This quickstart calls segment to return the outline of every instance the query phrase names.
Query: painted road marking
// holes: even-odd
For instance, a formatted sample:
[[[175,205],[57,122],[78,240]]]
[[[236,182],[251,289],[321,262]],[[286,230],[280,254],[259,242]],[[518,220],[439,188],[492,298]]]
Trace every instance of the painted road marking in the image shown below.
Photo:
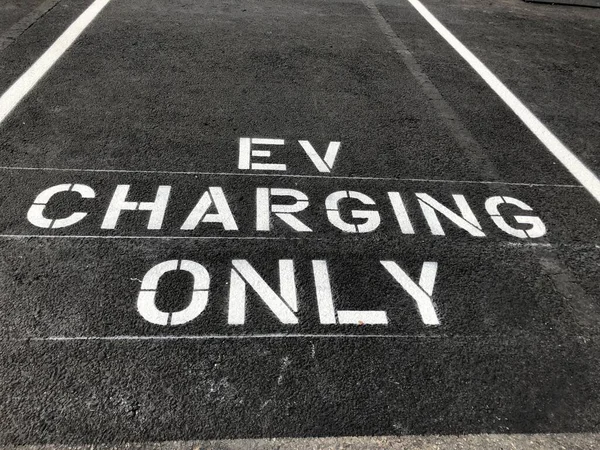
[[[530,130],[563,165],[588,191],[600,204],[600,179],[589,169],[514,95],[478,58],[449,31],[419,0],[407,0],[423,17],[481,77]]]
[[[459,116],[454,109],[444,98],[409,49],[391,27],[378,10],[373,0],[361,0],[369,11],[380,30],[385,36],[392,47],[401,58],[404,64],[432,105],[437,111],[439,117],[456,142],[483,178],[494,180],[500,180],[501,176],[488,158],[485,151],[470,132],[468,128],[464,126]]]
[[[56,193],[63,192],[76,192],[80,194],[82,198],[95,198],[95,193],[89,186],[74,184],[61,184],[45,190],[36,197],[27,215],[29,221],[37,226],[44,228],[63,228],[75,224],[87,216],[87,213],[80,212],[74,213],[67,218],[57,219],[48,219],[44,217],[44,211],[49,201]]]
[[[106,334],[145,334],[144,324],[159,334],[165,326],[181,325],[183,333],[215,335],[223,326],[242,325],[244,333],[290,327],[292,331],[319,331],[324,326],[336,333],[341,326],[352,332],[352,327],[375,327],[377,332],[395,334],[421,327],[438,326],[449,331],[464,319],[459,303],[477,305],[478,298],[489,295],[478,283],[487,284],[486,277],[468,280],[470,296],[466,300],[447,283],[456,278],[456,252],[449,258],[435,249],[448,244],[454,249],[455,239],[472,250],[471,242],[487,242],[499,249],[508,235],[525,240],[542,237],[546,232],[546,220],[552,236],[560,235],[555,221],[544,207],[555,192],[541,193],[523,188],[521,193],[491,192],[487,187],[469,188],[475,192],[451,195],[445,187],[384,185],[362,181],[342,187],[331,181],[276,181],[279,188],[265,187],[264,180],[239,186],[238,180],[213,180],[224,187],[214,186],[210,179],[158,179],[140,175],[139,179],[106,179],[105,174],[82,175],[66,181],[40,172],[16,173],[24,188],[5,200],[12,214],[2,221],[1,229],[28,231],[35,226],[58,238],[63,229],[89,234],[91,230],[100,232],[107,220],[115,234],[144,232],[165,233],[214,234],[233,231],[241,237],[267,230],[254,219],[267,215],[258,222],[273,223],[269,233],[303,234],[294,220],[294,214],[318,236],[336,237],[327,241],[339,248],[351,243],[349,236],[360,233],[366,239],[352,239],[351,252],[362,256],[341,259],[316,240],[305,241],[300,252],[292,246],[270,252],[266,240],[257,240],[262,257],[255,256],[257,245],[189,246],[164,245],[129,256],[126,246],[112,249],[126,254],[123,260],[109,262],[118,272],[113,273],[93,258],[75,264],[79,269],[98,266],[108,284],[91,279],[96,292],[111,292],[119,286],[121,298],[132,300],[130,304],[112,304],[136,330],[118,329]],[[187,271],[206,282],[193,290],[191,282],[179,280],[175,291],[158,286],[158,273],[184,271],[183,260],[196,268]],[[67,301],[80,297],[79,286],[72,290],[61,288]],[[80,330],[73,335],[99,335],[106,330]],[[139,318],[129,316],[137,297]],[[434,248],[419,238],[424,235],[436,240]],[[59,231],[52,221],[70,219]],[[522,279],[524,297],[532,284]],[[53,279],[50,286],[54,289],[65,281]],[[52,250],[39,256],[53,260]],[[280,198],[292,192],[291,203]],[[278,210],[275,206],[289,206],[292,210]],[[7,186],[18,180],[7,176]],[[458,289],[467,284],[457,280]],[[78,269],[75,276],[86,276]],[[422,246],[422,254],[414,258]]]
[[[134,236],[112,236],[90,235],[50,235],[28,234],[19,235],[17,234],[0,234],[0,238],[15,239],[27,239],[31,238],[54,239],[107,239],[111,240],[124,239],[144,239],[167,240],[175,240],[179,239],[186,240],[207,240],[211,239],[222,240],[307,240],[326,240],[322,238],[294,237],[285,237],[287,236],[276,237],[256,236],[258,237],[238,236],[144,236],[140,235]]]
[[[187,324],[203,313],[208,304],[209,272],[201,263],[190,259],[170,259],[152,266],[143,278],[142,286],[138,293],[138,313],[149,323],[162,326]],[[228,325],[246,325],[246,294],[249,286],[280,324],[296,325],[305,319],[298,314],[298,299],[293,259],[279,259],[279,293],[253,266],[249,260],[233,258],[231,262]],[[319,199],[313,203],[323,206],[330,225],[343,232],[342,237],[355,233],[370,233],[380,228],[383,219],[378,206],[384,204],[402,234],[416,234],[401,194],[393,189],[380,192],[387,204],[350,186],[342,190],[336,186],[325,199]],[[256,231],[271,231],[273,226],[301,233],[314,231],[300,218],[314,198],[297,189],[286,187],[254,186],[256,211]],[[340,141],[329,141],[327,148],[315,149],[309,140],[298,140],[300,151],[306,153],[307,159],[321,175],[264,174],[183,172],[135,170],[35,168],[4,168],[8,170],[35,170],[39,171],[113,173],[207,175],[326,179],[400,181],[394,178],[376,177],[348,177],[325,175],[332,171],[341,146]],[[312,263],[320,325],[389,325],[387,310],[338,309],[335,304],[340,298],[339,292],[333,292],[326,259],[306,259]],[[171,185],[158,185],[154,201],[143,201],[130,193],[131,183],[117,185],[108,205],[100,229],[115,230],[122,215],[147,218],[146,230],[161,230],[170,200]],[[423,191],[414,193],[418,207],[432,236],[445,236],[440,219],[444,220],[446,228],[454,227],[474,237],[487,237],[464,195],[455,194],[441,203]],[[420,315],[419,323],[429,326],[439,326],[446,318],[437,314],[433,293],[439,263],[423,258],[419,282],[410,277],[389,255],[376,260],[387,276],[401,286],[414,301],[413,305]],[[55,195],[95,199],[95,191],[86,184],[62,182],[37,193],[27,216],[32,226],[49,229],[70,227],[84,220],[91,212],[73,205],[65,217],[48,212],[51,198]],[[498,230],[520,239],[537,238],[545,236],[546,228],[540,218],[535,216],[514,216],[515,206],[522,211],[534,211],[529,205],[510,196],[486,194],[485,208],[489,218]],[[239,230],[223,188],[219,186],[207,186],[200,191],[193,209],[188,209],[187,220],[177,223],[181,230],[195,230],[203,222],[218,223],[224,231]],[[236,169],[286,172],[289,167],[281,161],[287,154],[276,149],[286,144],[282,138],[255,138],[241,137]],[[194,276],[195,282],[189,305],[172,313],[158,307],[158,280],[165,272],[186,271]],[[86,238],[115,239],[243,239],[254,240],[295,238],[287,236],[268,237],[264,236],[92,236]],[[91,5],[101,5],[82,22],[68,45],[57,45],[64,53],[77,37],[110,0]],[[527,186],[549,186],[539,184],[465,180],[458,183]],[[497,208],[508,203],[513,212],[508,223]],[[55,58],[15,103],[13,107],[19,102],[60,56]],[[91,7],[54,43],[53,47],[90,11]],[[495,170],[480,170],[484,177],[499,178]],[[52,47],[20,78],[25,78],[48,53]],[[529,226],[527,230],[512,227],[509,222]],[[63,238],[85,238],[79,235],[42,237]],[[452,183],[452,180],[418,180],[432,182]],[[248,217],[236,211],[236,217]]]
[[[208,293],[210,282],[210,278],[206,269],[201,265],[193,261],[187,260],[170,260],[159,264],[150,269],[143,278],[137,303],[137,308],[140,315],[149,322],[158,325],[179,325],[184,324],[192,320],[201,314],[207,306],[208,300]],[[156,304],[156,299],[159,281],[162,275],[168,272],[177,270],[182,270],[187,272],[192,275],[194,280],[192,296],[190,302],[183,310],[175,312],[164,312],[159,309]]]
[[[5,170],[9,171],[14,170],[52,172],[108,173],[143,174],[194,176],[254,177],[289,178],[324,179],[379,181],[414,182],[437,183],[475,184],[488,185],[498,185],[532,187],[550,187],[563,188],[584,189],[582,185],[568,184],[536,183],[515,182],[476,180],[460,180],[438,179],[383,177],[319,175],[292,174],[282,173],[273,174],[269,173],[214,172],[188,171],[148,170],[110,169],[68,168],[38,167],[0,166],[0,170]]]
[[[290,333],[270,333],[268,334],[245,334],[229,335],[173,335],[151,336],[141,335],[137,336],[131,335],[105,336],[59,336],[37,337],[13,338],[0,338],[0,341],[16,342],[25,341],[123,341],[164,341],[207,340],[235,340],[258,339],[303,338],[323,338],[327,339],[362,338],[409,339],[429,339],[433,340],[450,338],[446,335],[427,335],[393,334],[386,335],[380,334],[312,334]],[[473,339],[478,340],[483,336],[471,335],[469,336],[452,336],[453,339]],[[497,336],[498,339],[506,339],[506,335]],[[485,338],[493,338],[494,336],[486,335]]]
[[[313,232],[306,222],[317,223],[322,220],[325,212],[329,230],[338,230],[345,234],[368,234],[381,229],[382,218],[387,221],[395,237],[397,228],[402,234],[415,234],[405,200],[414,197],[404,192],[404,200],[398,191],[365,193],[353,190],[336,190],[323,199],[324,193],[317,199],[297,189],[256,187],[252,189],[244,188],[244,192],[255,191],[253,206],[247,202],[237,202],[237,195],[228,189],[228,195],[220,186],[200,187],[197,194],[199,198],[194,207],[173,204],[170,199],[171,185],[161,185],[157,187],[154,201],[134,201],[129,194],[130,189],[141,185],[117,184],[107,207],[101,203],[98,212],[104,212],[104,217],[100,225],[100,230],[116,230],[124,211],[128,212],[128,217],[147,218],[146,230],[157,230],[178,228],[183,231],[207,230],[201,223],[218,224],[218,230],[246,233],[271,232],[275,233],[283,227],[299,233]],[[46,213],[52,203],[62,200],[80,198],[90,200],[96,206],[96,191],[85,183],[53,185],[39,192],[27,210],[27,222],[37,228],[51,229],[87,226],[95,229],[98,215],[95,221],[85,221],[91,211],[89,205],[83,212],[73,205],[65,206],[61,213]],[[461,194],[451,194],[453,201],[446,200],[445,205],[427,193],[415,191],[414,196],[432,236],[446,236],[440,217],[478,238],[488,236],[477,218],[466,197]],[[486,195],[485,211],[497,228],[505,233],[522,239],[544,237],[547,228],[532,207],[524,202],[509,196]],[[171,220],[168,225],[164,225],[168,210],[170,218],[172,211],[187,212],[186,219]],[[239,229],[229,204],[234,205],[238,219],[246,218],[246,226]],[[510,225],[506,218],[528,228],[518,229]],[[255,219],[253,228],[247,218],[253,215]],[[507,204],[512,207],[500,212],[500,206]],[[243,214],[240,209],[242,203],[248,206]],[[376,195],[385,200],[377,202],[372,198]],[[529,215],[515,215],[516,211],[529,213]],[[185,198],[192,201],[197,197],[189,195]],[[15,206],[23,203],[15,198]],[[398,222],[390,221],[391,216]],[[212,208],[217,211],[209,213]]]
[[[74,42],[94,19],[111,0],[95,0],[63,33],[51,46],[0,98],[0,125],[12,111],[21,101],[45,75],[65,52],[69,49]]]
[[[476,334],[467,335],[447,334],[333,334],[307,333],[276,333],[254,334],[218,334],[196,335],[125,335],[103,336],[98,335],[82,336],[33,336],[14,338],[0,337],[0,342],[28,342],[32,341],[43,342],[55,341],[59,342],[82,341],[161,341],[194,341],[217,340],[287,339],[343,339],[347,338],[356,339],[363,339],[430,340],[450,339],[457,342],[488,340],[500,340],[504,342],[510,339],[521,341],[526,338],[522,332],[513,336],[505,334],[486,334],[482,335]],[[574,334],[571,338],[579,338],[580,336]]]
[[[600,181],[593,172],[586,167],[533,113],[464,45],[418,0],[407,0],[423,17],[431,25],[488,84],[546,147],[592,195],[600,203]],[[111,0],[96,0],[73,22],[53,44],[0,98],[0,124],[67,50]],[[314,151],[306,151],[320,171],[330,171],[337,149],[330,156],[329,150],[323,160]],[[372,1],[366,0],[365,4],[376,14],[378,19],[384,20]],[[254,153],[255,156],[271,156],[269,151],[259,151]],[[283,144],[267,139],[264,143],[274,145]],[[265,164],[253,164],[257,170]],[[261,139],[254,139],[255,144],[263,143]],[[286,170],[281,166],[277,166],[275,170]],[[246,169],[246,162],[241,163]],[[273,169],[273,165],[266,164]]]
[[[298,130],[299,144],[292,158],[276,144],[256,143],[245,163],[250,169],[239,169],[237,154],[210,149],[201,157],[191,149],[189,162],[172,156],[181,149],[175,143],[147,167],[195,169],[252,170],[253,162],[283,164],[293,171],[296,161],[304,162],[314,176],[251,175],[171,177],[154,171],[3,171],[1,233],[40,231],[61,239],[60,234],[153,234],[154,241],[85,241],[79,236],[70,241],[30,240],[6,241],[0,265],[3,283],[0,341],[8,362],[21,363],[4,375],[13,401],[24,409],[7,433],[28,437],[35,434],[21,424],[40,415],[33,398],[42,398],[51,424],[46,440],[59,439],[71,416],[93,434],[97,415],[127,415],[116,423],[118,435],[174,430],[192,434],[247,433],[244,417],[258,416],[258,429],[293,431],[299,420],[278,421],[302,410],[300,420],[324,423],[323,433],[345,431],[345,416],[330,425],[319,416],[356,405],[358,413],[346,415],[370,432],[372,423],[404,433],[438,426],[500,428],[517,406],[540,428],[539,411],[553,411],[556,402],[531,403],[523,387],[564,386],[564,371],[551,371],[558,360],[593,367],[594,360],[581,357],[582,340],[595,330],[593,302],[576,291],[581,278],[572,276],[543,249],[506,249],[510,244],[549,245],[542,235],[559,244],[596,238],[594,202],[583,190],[534,189],[526,182],[520,190],[507,183],[440,184],[440,180],[415,186],[392,179],[322,176],[354,173],[369,156],[357,144],[355,160],[324,138],[347,139],[343,136],[312,136]],[[387,162],[400,157],[392,137],[387,147],[372,139],[378,161],[360,175],[417,175]],[[67,151],[46,157],[47,165],[107,165],[103,158],[90,163]],[[558,395],[568,402],[594,373],[579,372]],[[218,419],[198,425],[183,423],[189,408]],[[180,236],[174,242],[162,234],[236,234],[214,238],[249,240],[193,240],[207,236]],[[159,412],[176,403],[180,405],[169,420],[152,427]],[[591,210],[583,219],[572,207],[574,197]],[[377,393],[362,381],[369,377],[386,381]],[[112,383],[89,388],[101,370]],[[302,225],[329,241],[304,239]],[[492,412],[486,400],[494,396],[505,400]],[[287,141],[297,130],[292,125],[280,131]],[[224,131],[217,139],[233,143],[236,136]],[[460,397],[467,406],[466,413],[449,400]],[[122,168],[141,160],[133,157],[117,166]],[[41,154],[20,164],[43,162]],[[424,177],[444,174],[428,167]],[[261,211],[262,224],[255,227],[256,209]],[[465,177],[490,179],[482,171]],[[164,391],[175,392],[175,398],[165,402]],[[91,153],[84,145],[78,149],[84,158]],[[26,221],[29,208],[37,225]],[[79,46],[75,44],[66,58],[71,59]],[[460,178],[471,169],[446,177]],[[127,236],[106,236],[110,239],[131,239]],[[449,407],[434,414],[440,403]],[[338,95],[328,98],[335,108]],[[57,362],[64,370],[55,377]],[[246,136],[262,130],[242,130]],[[507,368],[503,361],[518,362]]]

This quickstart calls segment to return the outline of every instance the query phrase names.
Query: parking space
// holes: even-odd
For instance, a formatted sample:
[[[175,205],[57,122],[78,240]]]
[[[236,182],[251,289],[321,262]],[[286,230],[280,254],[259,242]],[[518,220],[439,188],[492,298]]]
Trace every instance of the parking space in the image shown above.
[[[592,175],[576,171],[568,149],[557,157],[530,129],[407,1],[173,1],[63,1],[0,54],[2,93],[0,104],[0,243],[0,387],[0,439],[6,443],[79,443],[228,438],[597,431],[598,352],[600,217]],[[552,102],[562,103],[566,121],[554,131],[593,169],[597,143],[592,104],[584,92],[594,81],[592,76],[574,87],[574,99],[563,103],[567,87],[539,96],[532,85],[552,78],[534,71],[535,59],[548,62],[540,44],[521,31],[527,49],[517,55],[528,63],[517,67],[497,47],[516,48],[518,22],[539,11],[515,1],[483,8],[471,2],[424,3],[543,119],[551,117]],[[62,31],[81,16],[87,20],[66,45]],[[481,37],[486,16],[498,21],[498,27]],[[576,106],[591,123],[582,134]],[[586,21],[577,33],[591,37],[594,27]],[[43,54],[57,38],[56,51]],[[524,66],[538,78],[521,75]]]
[[[600,10],[592,8],[538,4],[509,0],[491,2],[483,7],[468,1],[427,1],[423,3],[470,49],[502,80],[506,82],[517,96],[570,147],[577,149],[577,155],[597,173],[600,167],[596,150],[600,132],[593,92],[597,90],[600,72],[598,59],[590,56],[598,53],[598,34],[600,19]],[[412,32],[403,25],[394,28],[428,69],[428,73],[445,96],[456,95],[457,88],[444,90],[445,80],[431,66],[453,64],[451,49],[432,46],[432,39],[424,39],[424,34]],[[407,8],[400,8],[392,2],[383,2],[381,9],[391,24],[412,12]],[[466,76],[471,74],[464,65],[460,69]],[[477,98],[476,91],[471,91],[469,97]]]

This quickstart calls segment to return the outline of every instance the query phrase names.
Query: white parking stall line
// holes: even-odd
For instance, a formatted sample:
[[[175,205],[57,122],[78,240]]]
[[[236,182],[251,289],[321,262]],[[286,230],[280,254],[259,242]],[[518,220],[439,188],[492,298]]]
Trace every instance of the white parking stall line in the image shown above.
[[[58,60],[71,46],[80,35],[111,0],[95,0],[62,34],[38,59],[0,98],[0,126],[13,110],[44,76]]]
[[[521,101],[462,43],[418,0],[407,0],[421,15],[446,41],[477,73],[545,146],[581,184],[585,187],[592,196],[600,203],[600,181],[597,176],[580,161],[577,156],[568,149]]]

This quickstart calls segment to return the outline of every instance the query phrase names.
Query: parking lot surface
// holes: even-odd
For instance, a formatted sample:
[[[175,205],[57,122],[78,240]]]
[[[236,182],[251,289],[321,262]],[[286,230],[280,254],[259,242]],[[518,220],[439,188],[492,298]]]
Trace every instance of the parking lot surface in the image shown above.
[[[583,433],[583,448],[595,440],[600,412],[600,207],[600,124],[598,113],[600,10],[503,0],[492,3],[469,0],[205,0],[61,0],[45,7],[32,3],[0,22],[0,35],[10,37],[0,49],[0,385],[1,444],[105,444],[224,439],[401,436],[415,435],[554,434]]]

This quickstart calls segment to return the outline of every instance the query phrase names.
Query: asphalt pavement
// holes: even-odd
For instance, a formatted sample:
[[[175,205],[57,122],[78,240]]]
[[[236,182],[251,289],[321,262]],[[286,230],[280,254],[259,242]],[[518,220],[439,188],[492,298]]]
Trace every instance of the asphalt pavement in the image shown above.
[[[0,11],[0,445],[113,445],[170,442],[166,448],[360,447],[387,448],[597,448],[600,413],[600,181],[600,121],[598,117],[600,9],[498,0],[243,0],[55,0],[6,3]]]

